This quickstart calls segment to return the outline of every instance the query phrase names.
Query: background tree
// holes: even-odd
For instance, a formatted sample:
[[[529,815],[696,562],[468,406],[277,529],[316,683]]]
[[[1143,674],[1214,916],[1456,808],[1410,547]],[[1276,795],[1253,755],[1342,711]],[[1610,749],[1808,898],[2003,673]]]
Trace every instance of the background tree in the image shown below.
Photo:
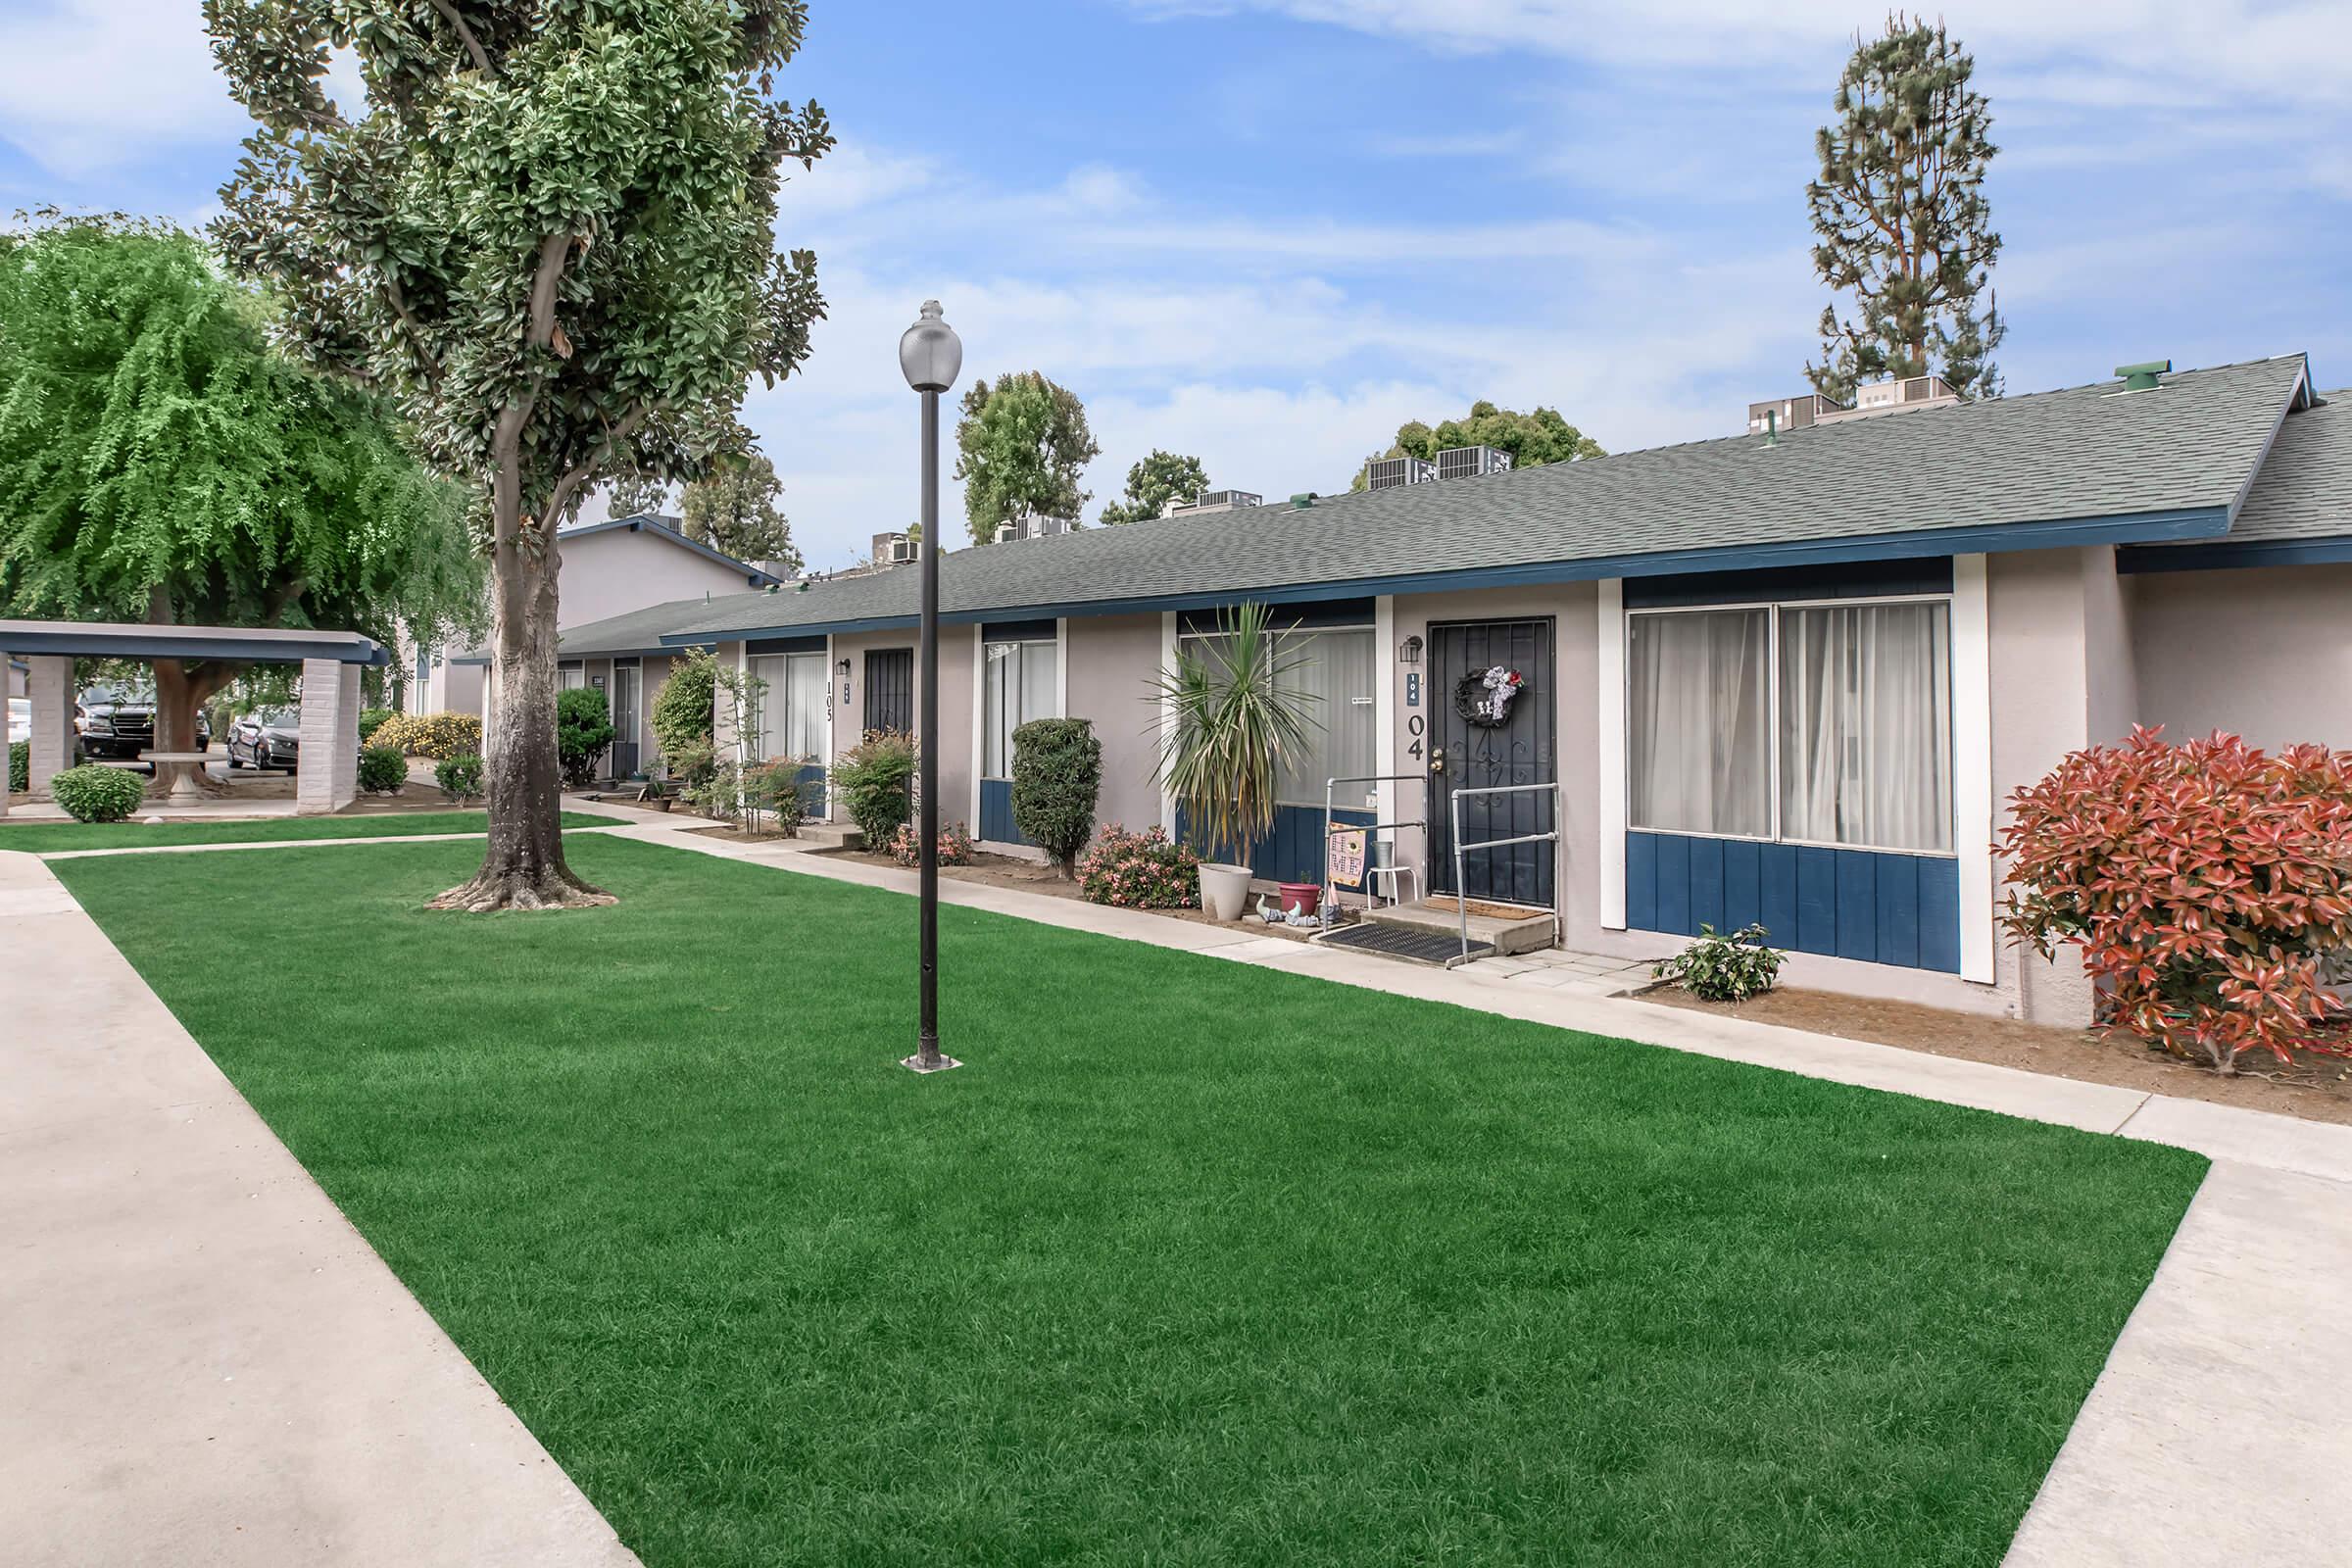
[[[1842,318],[1835,299],[1822,314],[1823,363],[1806,367],[1815,390],[1848,403],[1858,382],[1937,373],[1964,397],[1997,397],[2001,384],[1989,357],[2006,333],[1989,280],[2002,241],[1991,229],[1983,184],[1994,148],[1986,100],[1971,87],[1974,57],[1948,39],[1945,27],[1890,15],[1884,37],[1857,41],[1833,101],[1838,121],[1816,132],[1821,175],[1806,186],[1817,274],[1834,291],[1854,297],[1852,318]]]
[[[564,863],[555,726],[558,530],[588,486],[612,473],[691,480],[728,440],[750,375],[772,382],[804,361],[820,302],[811,253],[777,254],[774,227],[782,163],[810,163],[832,144],[822,110],[772,101],[773,75],[800,48],[806,0],[442,0],[373,7],[310,0],[205,0],[216,56],[235,97],[257,120],[213,233],[231,261],[287,300],[290,341],[309,357],[398,399],[427,462],[472,487],[491,555],[493,700],[485,763],[491,833],[480,873],[435,905],[478,910],[602,901]],[[331,48],[351,51],[367,86],[368,114],[349,120],[321,92]]]
[[[1553,409],[1539,406],[1525,415],[1480,399],[1462,418],[1445,420],[1434,428],[1416,419],[1399,426],[1393,447],[1368,459],[1350,484],[1353,491],[1367,488],[1369,463],[1383,457],[1410,456],[1433,463],[1441,450],[1485,444],[1510,454],[1514,469],[1603,457],[1604,450]]]
[[[787,574],[800,572],[805,564],[792,539],[788,519],[776,502],[783,489],[770,460],[756,452],[715,462],[710,474],[686,486],[683,504],[683,526],[686,536],[708,544],[741,561],[776,563]]]
[[[608,516],[614,518],[661,514],[668,500],[669,484],[663,480],[634,474],[618,476],[610,487],[608,499]]]
[[[975,544],[993,543],[1004,525],[1038,515],[1076,519],[1091,495],[1077,484],[1086,466],[1099,453],[1079,398],[1037,371],[1006,373],[992,386],[985,377],[976,380],[963,396],[956,477],[964,481],[967,517]]]
[[[1106,504],[1099,520],[1107,526],[1159,517],[1166,503],[1172,500],[1188,501],[1209,487],[1201,460],[1194,456],[1173,454],[1154,448],[1149,457],[1130,467],[1122,499]]]
[[[425,472],[402,446],[380,398],[294,364],[270,346],[264,304],[220,276],[195,238],[163,224],[40,214],[24,232],[0,236],[0,610],[24,616],[361,631],[390,644],[399,623],[423,642],[479,629],[483,569],[466,537],[460,492]],[[250,667],[230,661],[154,661],[157,751],[193,751],[198,710]],[[159,787],[189,771],[191,764],[159,764]]]

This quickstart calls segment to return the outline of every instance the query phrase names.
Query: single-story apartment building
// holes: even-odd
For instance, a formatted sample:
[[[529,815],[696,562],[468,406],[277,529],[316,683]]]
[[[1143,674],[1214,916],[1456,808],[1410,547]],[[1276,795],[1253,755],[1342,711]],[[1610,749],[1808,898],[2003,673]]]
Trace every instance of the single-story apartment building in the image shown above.
[[[662,610],[761,589],[785,581],[784,575],[762,564],[740,561],[707,543],[686,536],[679,518],[651,513],[567,525],[559,530],[559,632],[659,609]],[[403,636],[396,652],[406,678],[405,710],[414,713],[460,711],[486,715],[486,657],[481,650],[450,650],[421,646]],[[618,689],[612,692],[615,715],[626,714]]]
[[[1250,506],[955,552],[943,558],[939,761],[946,801],[987,846],[1018,847],[1009,811],[1010,732],[1037,715],[1089,717],[1105,750],[1100,820],[1184,827],[1156,783],[1157,674],[1235,604],[1267,603],[1295,629],[1323,722],[1283,785],[1281,822],[1251,861],[1260,876],[1319,880],[1326,779],[1395,777],[1339,786],[1343,820],[1419,820],[1392,848],[1439,895],[1456,892],[1448,820],[1453,789],[1522,787],[1463,801],[1466,841],[1557,830],[1559,841],[1470,856],[1462,891],[1479,901],[1553,911],[1562,946],[1606,955],[1660,956],[1699,930],[1761,923],[1791,957],[1788,982],[2057,1022],[2087,1019],[2090,994],[2078,969],[2019,955],[1996,931],[2002,878],[1991,846],[2005,797],[2078,748],[2161,723],[2177,736],[2227,727],[2262,744],[2352,742],[2352,395],[2315,396],[2304,356],[2295,356],[1708,440],[1576,463]],[[565,635],[564,660],[656,661],[697,644],[769,680],[759,751],[827,762],[868,728],[913,726],[917,572],[900,569],[671,606]],[[1474,700],[1497,668],[1520,680],[1500,721]]]

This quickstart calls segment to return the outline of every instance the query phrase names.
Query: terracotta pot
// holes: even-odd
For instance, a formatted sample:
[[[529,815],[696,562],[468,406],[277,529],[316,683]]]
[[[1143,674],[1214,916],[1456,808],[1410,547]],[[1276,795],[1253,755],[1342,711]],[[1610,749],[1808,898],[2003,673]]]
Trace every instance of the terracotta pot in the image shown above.
[[[1287,916],[1295,909],[1302,911],[1307,917],[1312,917],[1319,911],[1321,885],[1297,882],[1284,882],[1279,885],[1279,900],[1281,912]]]

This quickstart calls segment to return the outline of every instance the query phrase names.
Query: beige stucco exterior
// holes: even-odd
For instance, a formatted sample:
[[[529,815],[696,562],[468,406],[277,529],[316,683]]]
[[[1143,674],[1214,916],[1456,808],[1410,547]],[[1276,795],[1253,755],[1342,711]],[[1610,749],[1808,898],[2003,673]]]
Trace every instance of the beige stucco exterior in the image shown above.
[[[2129,578],[2132,661],[2138,676],[2139,722],[2165,725],[2168,739],[2182,740],[2224,729],[2272,750],[2297,741],[2352,749],[2352,564],[2322,564],[2282,567],[2149,573]]]

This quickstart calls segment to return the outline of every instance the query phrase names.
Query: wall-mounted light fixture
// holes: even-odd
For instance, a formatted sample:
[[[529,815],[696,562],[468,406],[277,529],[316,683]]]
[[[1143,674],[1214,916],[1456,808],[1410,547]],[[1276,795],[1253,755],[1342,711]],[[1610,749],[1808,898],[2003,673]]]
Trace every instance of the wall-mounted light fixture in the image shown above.
[[[1424,644],[1421,636],[1415,635],[1406,637],[1398,649],[1398,660],[1401,664],[1416,665],[1421,662]]]

